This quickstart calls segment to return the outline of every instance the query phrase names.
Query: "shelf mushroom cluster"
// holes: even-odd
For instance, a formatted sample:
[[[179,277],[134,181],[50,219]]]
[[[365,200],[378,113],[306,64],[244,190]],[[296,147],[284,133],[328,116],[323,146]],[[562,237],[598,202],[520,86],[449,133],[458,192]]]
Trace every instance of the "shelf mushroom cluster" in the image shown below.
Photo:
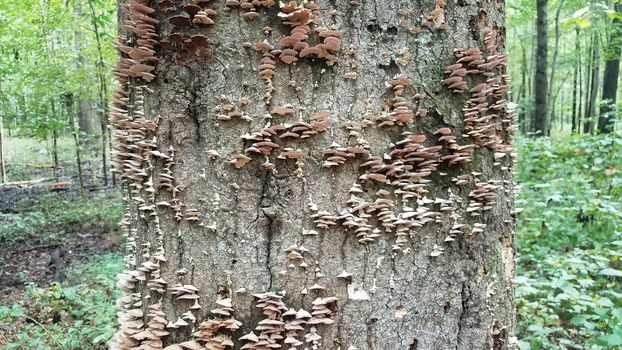
[[[205,59],[213,56],[213,44],[207,36],[199,34],[191,35],[186,34],[177,30],[195,25],[201,27],[210,26],[214,24],[213,18],[217,15],[217,11],[206,6],[212,0],[194,0],[194,2],[183,5],[182,9],[185,13],[174,15],[167,20],[172,27],[173,32],[165,38],[161,39],[158,44],[161,49],[165,50],[174,49],[176,63],[183,63],[193,59]],[[164,13],[175,11],[175,7],[172,2],[168,0],[157,3],[165,8]]]
[[[354,232],[359,243],[364,244],[370,243],[385,233],[395,232],[396,240],[393,250],[402,250],[409,237],[411,229],[421,227],[427,223],[436,221],[441,216],[441,212],[452,206],[452,199],[432,201],[426,200],[428,177],[435,172],[442,161],[441,145],[424,146],[427,136],[405,132],[403,139],[397,143],[391,152],[383,157],[370,155],[359,166],[366,171],[349,190],[350,198],[347,202],[347,208],[336,215],[324,210],[319,210],[313,202],[308,206],[314,214],[310,216],[317,228],[327,229],[338,225]],[[375,190],[375,196],[368,198],[371,194],[362,189],[367,184],[380,184],[380,189]],[[452,141],[449,129],[438,129],[445,141]],[[378,228],[371,224],[371,219],[374,215],[378,220]],[[412,199],[417,200],[417,207],[413,208],[408,205]],[[440,206],[440,211],[430,209],[430,204]],[[394,197],[400,198],[402,203],[398,203]],[[396,207],[399,211],[397,215],[394,211]],[[341,161],[341,158],[332,160]]]
[[[319,6],[314,2],[302,1],[299,5],[295,0],[288,3],[280,3],[280,11],[278,15],[283,24],[292,28],[291,32],[279,41],[282,51],[279,57],[285,64],[292,64],[303,58],[317,57],[325,60],[330,67],[339,61],[335,54],[341,49],[341,34],[338,30],[320,27],[314,30],[322,42],[312,46],[307,41],[311,32],[310,23],[319,23]]]
[[[233,103],[229,102],[226,97],[222,97],[223,102],[221,106],[216,107],[212,110],[218,113],[216,119],[223,121],[229,121],[233,119],[240,119],[247,122],[252,122],[253,118],[246,114],[241,110],[246,104],[250,103],[250,100],[244,98],[240,100],[238,107]]]
[[[425,19],[421,22],[421,26],[442,30],[447,29],[448,27],[445,16],[445,7],[446,5],[445,0],[435,0],[435,7]]]
[[[316,327],[320,325],[329,325],[334,323],[335,312],[337,300],[335,297],[317,298],[312,303],[312,311],[308,312],[302,308],[297,311],[293,308],[287,308],[280,294],[269,293],[253,294],[258,300],[256,306],[262,309],[265,318],[259,322],[254,332],[248,333],[239,339],[248,342],[240,349],[259,350],[266,350],[285,347],[284,349],[295,350],[308,349],[319,349],[321,337]]]
[[[500,187],[494,184],[489,182],[476,182],[475,187],[469,194],[469,198],[473,199],[469,203],[467,210],[471,216],[480,216],[482,212],[490,210],[495,203],[496,196],[495,191]]]
[[[226,0],[225,4],[228,9],[239,8],[247,12],[242,16],[249,20],[253,20],[259,17],[260,15],[258,11],[261,7],[268,9],[275,5],[275,0]]]
[[[149,320],[147,327],[144,331],[134,334],[130,337],[140,342],[140,345],[136,348],[143,349],[163,349],[163,345],[162,338],[170,333],[165,330],[166,323],[165,314],[161,309],[161,304],[154,304],[149,306],[148,307],[149,313],[148,311],[147,317]]]
[[[182,10],[186,13],[171,16],[169,19],[169,23],[176,27],[188,27],[194,24],[200,26],[214,25],[213,17],[217,15],[217,11],[205,6],[212,0],[195,0],[191,3],[187,3],[182,6]],[[172,3],[164,12],[170,12],[174,11],[174,7]],[[164,1],[161,6],[169,5],[169,1]],[[160,2],[158,4],[160,7]]]
[[[258,323],[255,329],[259,334],[258,336],[252,331],[239,339],[248,342],[240,349],[259,350],[268,350],[274,348],[280,348],[280,343],[283,338],[283,334],[285,330],[283,321],[280,320],[282,313],[288,309],[282,299],[282,296],[274,293],[266,292],[268,293],[252,294],[257,300],[256,307],[261,308],[263,313],[266,317]]]
[[[250,146],[246,147],[243,154],[234,155],[230,162],[237,168],[242,168],[253,159],[246,155],[261,155],[268,157],[275,149],[282,148],[278,141],[282,143],[290,139],[295,140],[303,140],[326,131],[331,126],[330,114],[326,112],[322,112],[310,116],[310,122],[299,121],[289,124],[283,124],[270,126],[265,128],[260,131],[249,134],[242,135],[241,138],[245,143],[250,143]],[[304,154],[291,148],[284,148],[282,152],[278,155],[277,159],[294,159],[298,162],[302,162]],[[293,113],[293,109],[286,107],[273,109],[273,113],[282,114],[288,114]],[[264,166],[271,171],[275,172],[275,165],[268,161]],[[296,164],[301,168],[303,164]]]
[[[235,332],[241,327],[242,323],[234,318],[233,313],[234,312],[233,305],[230,298],[219,298],[216,302],[217,308],[211,311],[213,318],[204,321],[197,326],[197,331],[193,333],[196,340],[206,343],[204,348],[216,350],[223,350],[229,347],[233,347],[234,343],[229,334],[223,334],[222,331],[225,330],[228,332]]]
[[[462,93],[466,91],[467,85],[466,76],[482,75],[486,81],[476,85],[469,89],[470,97],[463,110],[465,129],[466,134],[472,138],[478,146],[486,147],[494,151],[496,160],[503,158],[507,154],[514,156],[510,145],[515,131],[513,117],[507,110],[507,104],[506,95],[510,88],[508,75],[502,74],[507,64],[507,54],[502,54],[497,51],[497,32],[490,28],[484,28],[486,54],[486,58],[478,48],[460,49],[455,50],[457,60],[456,64],[451,65],[445,73],[449,76],[441,82],[456,93]]]
[[[294,64],[302,59],[318,58],[323,59],[330,67],[340,60],[335,55],[341,48],[341,34],[338,30],[321,27],[311,30],[310,24],[319,22],[319,6],[313,2],[302,1],[299,5],[294,1],[287,3],[280,2],[280,11],[278,15],[283,24],[291,28],[290,32],[278,41],[278,48],[265,40],[258,42],[254,45],[246,42],[245,47],[252,47],[263,55],[259,67],[259,75],[264,82],[265,86],[264,100],[267,105],[271,103],[273,93],[275,89],[272,83],[275,73],[277,60],[289,65]],[[321,42],[312,46],[308,41],[311,34],[316,34]],[[263,32],[271,33],[273,28],[265,27]],[[261,4],[263,1],[256,0],[251,3]],[[246,15],[253,13],[258,16],[257,12],[250,11]]]
[[[135,38],[129,39],[117,44],[117,49],[123,54],[116,68],[117,75],[122,74],[128,77],[139,78],[149,82],[155,78],[154,70],[157,59],[154,47],[158,44],[158,35],[155,27],[160,21],[150,16],[156,11],[148,5],[149,1],[145,0],[131,0],[127,5],[121,8],[127,17],[126,21],[121,25],[121,29],[134,34]],[[133,46],[127,45],[130,41],[137,46]]]
[[[369,150],[362,146],[341,147],[341,146],[337,144],[333,144],[330,149],[323,150],[322,153],[326,158],[322,166],[326,168],[337,167],[345,163],[349,159],[358,158],[367,158],[370,154]]]
[[[394,95],[388,105],[389,111],[375,118],[379,127],[386,126],[392,126],[396,124],[402,126],[411,123],[413,119],[412,102],[404,96],[404,90],[412,85],[412,80],[405,75],[401,74],[394,77],[386,84],[392,91]]]

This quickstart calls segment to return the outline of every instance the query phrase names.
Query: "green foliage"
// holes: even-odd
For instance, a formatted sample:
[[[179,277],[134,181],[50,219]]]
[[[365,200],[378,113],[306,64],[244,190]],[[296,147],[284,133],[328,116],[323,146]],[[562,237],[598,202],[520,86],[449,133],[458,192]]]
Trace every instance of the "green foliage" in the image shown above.
[[[55,283],[45,288],[28,285],[22,300],[10,306],[0,306],[0,346],[5,342],[3,349],[65,349],[106,349],[105,345],[115,332],[116,322],[116,310],[113,302],[120,294],[115,287],[116,275],[123,270],[123,258],[118,254],[107,254],[98,257],[86,264],[72,269],[66,284],[60,285]]]
[[[18,129],[22,134],[42,138],[49,137],[52,131],[61,132],[71,130],[70,119],[72,114],[66,104],[70,95],[73,100],[96,101],[99,95],[97,80],[98,67],[102,68],[106,82],[112,81],[111,67],[117,56],[111,42],[116,30],[116,0],[50,0],[34,1],[2,0],[0,6],[0,117],[4,118],[6,128]],[[98,36],[95,35],[93,23],[98,24]]]
[[[622,347],[622,265],[620,261],[622,254],[622,140],[619,135],[574,137],[564,141],[552,141],[548,139],[524,139],[519,142],[520,159],[517,178],[524,186],[516,204],[526,209],[518,216],[517,249],[518,253],[517,276],[517,304],[519,315],[518,331],[522,349],[616,349]]]
[[[22,181],[34,179],[51,178],[55,176],[53,165],[51,160],[52,150],[52,145],[51,141],[33,138],[17,137],[6,137],[4,141],[5,151],[5,160],[8,165],[7,170],[10,181]],[[70,175],[77,174],[77,169],[75,159],[75,147],[74,140],[68,136],[62,136],[57,139],[58,161],[63,170],[61,175]],[[87,144],[83,148],[84,152],[82,158],[83,167],[92,168],[95,172],[100,165],[100,154],[99,143],[92,142]],[[58,176],[61,172],[57,172]]]
[[[96,225],[97,231],[106,233],[114,230],[122,215],[122,208],[119,191],[101,191],[88,196],[60,195],[51,193],[42,195],[35,203],[15,214],[6,214],[0,213],[0,244],[11,242],[23,242],[28,240],[30,245],[39,244],[59,243],[64,241],[66,230],[75,229],[87,225]]]

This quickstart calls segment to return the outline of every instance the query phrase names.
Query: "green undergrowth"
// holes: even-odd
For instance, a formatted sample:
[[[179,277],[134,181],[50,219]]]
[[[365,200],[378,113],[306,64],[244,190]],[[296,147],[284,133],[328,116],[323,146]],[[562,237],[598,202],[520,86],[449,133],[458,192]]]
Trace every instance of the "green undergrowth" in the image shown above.
[[[114,232],[123,212],[120,191],[99,191],[94,193],[82,196],[75,194],[61,194],[51,193],[37,194],[35,199],[25,199],[20,203],[16,203],[16,212],[10,213],[0,213],[0,244],[26,244],[31,246],[41,244],[62,243],[71,238],[70,234],[79,231],[105,233]]]
[[[522,349],[622,349],[622,268],[620,260],[622,252],[622,138],[618,135],[605,136],[577,136],[561,141],[546,139],[523,139],[518,142],[520,157],[517,180],[524,185],[515,205],[525,208],[518,216],[517,245],[517,305],[519,320],[517,329]]]
[[[106,343],[114,333],[116,324],[116,311],[114,307],[114,301],[121,293],[115,288],[116,274],[123,270],[123,259],[119,253],[109,253],[95,258],[85,264],[72,267],[65,282],[61,284],[54,283],[44,288],[31,285],[27,286],[20,301],[10,306],[0,306],[0,348],[8,350],[13,349],[59,349],[63,350],[76,349],[106,349]]]

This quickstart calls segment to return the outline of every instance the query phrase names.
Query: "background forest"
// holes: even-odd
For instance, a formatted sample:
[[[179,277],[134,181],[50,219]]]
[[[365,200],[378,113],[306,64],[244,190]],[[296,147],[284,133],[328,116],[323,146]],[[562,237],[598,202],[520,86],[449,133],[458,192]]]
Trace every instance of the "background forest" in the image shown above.
[[[4,0],[0,1],[0,237],[0,349],[103,349],[116,328],[115,276],[123,269],[122,240],[115,228],[122,215],[120,187],[109,169],[110,138],[107,127],[108,103],[113,86],[111,70],[117,58],[113,43],[116,36],[116,0],[52,0],[30,1]],[[521,135],[517,143],[519,158],[515,176],[523,187],[516,201],[518,206],[516,294],[520,349],[617,349],[622,348],[622,139],[620,129],[619,67],[622,42],[622,3],[612,1],[556,0],[507,0],[507,49],[510,54],[509,72],[513,78],[512,100],[518,104]]]

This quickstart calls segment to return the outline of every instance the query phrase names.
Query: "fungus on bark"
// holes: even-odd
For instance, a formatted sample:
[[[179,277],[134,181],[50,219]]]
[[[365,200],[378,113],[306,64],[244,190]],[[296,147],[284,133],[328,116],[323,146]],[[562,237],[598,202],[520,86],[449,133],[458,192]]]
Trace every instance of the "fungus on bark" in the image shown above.
[[[426,27],[430,27],[430,28],[443,30],[448,28],[445,18],[445,0],[435,0],[435,7],[426,18],[422,21],[421,25]]]
[[[387,83],[387,87],[391,89],[394,95],[394,97],[388,102],[387,109],[382,115],[375,117],[379,127],[386,126],[400,125],[400,126],[411,123],[413,119],[413,113],[411,107],[411,102],[404,95],[404,90],[412,85],[412,81],[405,75],[396,75]]]

